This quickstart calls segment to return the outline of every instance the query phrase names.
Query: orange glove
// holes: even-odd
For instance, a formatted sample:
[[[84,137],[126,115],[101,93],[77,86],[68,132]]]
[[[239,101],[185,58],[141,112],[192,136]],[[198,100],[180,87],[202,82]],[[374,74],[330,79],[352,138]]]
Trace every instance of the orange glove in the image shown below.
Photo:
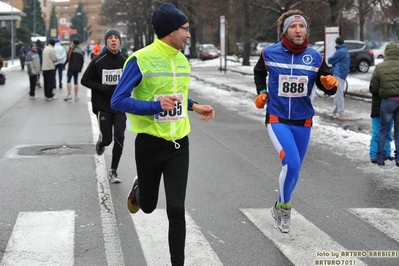
[[[335,87],[338,86],[339,82],[333,76],[329,75],[325,76],[321,76],[320,79],[323,86],[328,90],[330,90]]]
[[[254,102],[255,102],[256,107],[260,109],[263,109],[265,105],[268,98],[268,94],[264,92],[262,93],[261,93],[256,97]]]

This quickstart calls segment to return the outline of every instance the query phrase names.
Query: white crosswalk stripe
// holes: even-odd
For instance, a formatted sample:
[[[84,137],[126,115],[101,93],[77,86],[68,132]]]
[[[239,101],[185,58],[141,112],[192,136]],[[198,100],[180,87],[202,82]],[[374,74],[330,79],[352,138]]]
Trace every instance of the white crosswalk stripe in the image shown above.
[[[75,212],[70,210],[64,211],[38,212],[23,212],[19,213],[5,252],[3,258],[0,263],[0,266],[9,266],[13,265],[24,266],[55,265],[70,266],[74,266],[74,239],[75,217]]]
[[[146,214],[141,211],[131,216],[136,228],[146,261],[148,266],[170,265],[170,258],[168,246],[168,221],[165,209],[157,209],[150,214]],[[223,265],[218,257],[193,220],[190,215],[186,212],[186,227],[187,233],[186,237],[185,260],[185,265],[209,265],[216,266]]]
[[[57,265],[74,266],[75,226],[75,211],[71,210],[63,211],[25,212],[19,213],[2,259],[0,262],[0,266],[22,266]],[[317,264],[321,260],[340,260],[341,265],[352,265],[363,266],[367,264],[362,260],[362,256],[354,257],[341,257],[340,252],[348,250],[313,224],[294,209],[292,209],[292,226],[290,234],[283,234],[274,228],[274,222],[269,209],[259,208],[239,209],[293,264],[298,266],[307,265],[335,265],[333,264]],[[141,211],[131,216],[143,253],[147,266],[157,266],[170,265],[170,259],[168,242],[168,221],[165,209],[156,209],[152,214],[146,214]],[[186,238],[186,264],[198,266],[210,265],[215,266],[223,266],[222,262],[190,215],[186,212],[187,233]],[[399,211],[395,209],[369,208],[352,208],[347,210],[366,223],[382,232],[399,243]],[[108,265],[116,265],[112,259],[107,258]],[[121,260],[123,264],[123,253]],[[352,262],[347,264],[346,260]]]
[[[391,209],[387,208],[386,209],[378,208],[353,208],[348,210],[365,221],[399,243],[399,211],[395,209]]]
[[[335,259],[331,251],[336,251],[337,253],[346,249],[325,233],[319,229],[311,222],[307,220],[300,214],[293,209],[291,211],[292,216],[291,221],[291,232],[288,234],[281,233],[274,228],[274,220],[270,213],[270,209],[241,209],[241,210],[255,226],[259,228],[264,235],[273,242],[288,259],[295,265],[316,265],[315,260],[331,259]],[[354,260],[356,266],[367,265],[358,258],[345,257],[345,259]],[[319,251],[321,255],[317,256]]]

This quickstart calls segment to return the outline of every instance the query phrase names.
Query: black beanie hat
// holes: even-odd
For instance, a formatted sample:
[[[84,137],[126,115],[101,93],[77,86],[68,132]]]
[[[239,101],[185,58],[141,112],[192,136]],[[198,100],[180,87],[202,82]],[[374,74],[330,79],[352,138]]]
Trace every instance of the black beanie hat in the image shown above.
[[[153,12],[151,24],[153,25],[153,28],[159,39],[160,39],[167,35],[176,30],[183,25],[188,22],[188,18],[186,16],[182,11],[178,9],[172,4],[168,3],[165,3],[158,8],[158,9]]]
[[[344,44],[344,38],[342,36],[338,36],[335,41],[336,43],[336,44],[340,45]]]
[[[121,37],[119,31],[113,28],[112,28],[108,30],[107,31],[105,34],[105,45],[107,42],[107,40],[109,36],[114,35],[118,36],[118,37],[121,43]]]
[[[78,45],[80,44],[79,40],[75,39],[73,40],[73,44],[77,46]]]
[[[49,42],[50,45],[54,46],[55,44],[55,40],[54,39],[50,39]]]

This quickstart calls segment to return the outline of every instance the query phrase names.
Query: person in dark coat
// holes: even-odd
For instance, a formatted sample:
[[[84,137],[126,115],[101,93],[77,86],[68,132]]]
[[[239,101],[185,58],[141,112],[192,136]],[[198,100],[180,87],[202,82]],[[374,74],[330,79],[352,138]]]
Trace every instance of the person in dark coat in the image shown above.
[[[370,159],[371,163],[377,164],[378,143],[380,127],[380,109],[382,98],[377,96],[372,96],[371,112],[370,116],[372,125],[371,130],[371,136],[369,150]],[[392,131],[393,123],[391,123],[390,129],[388,133],[388,137],[386,143],[386,160],[392,160],[395,158],[391,156],[391,151]]]
[[[24,71],[25,64],[26,50],[25,46],[23,44],[20,50],[19,57],[21,66],[21,70]]]
[[[371,81],[370,92],[374,95],[382,98],[380,110],[380,127],[378,145],[377,162],[379,166],[385,166],[386,150],[386,144],[392,121],[394,125],[395,158],[396,166],[399,166],[399,44],[395,43],[388,43],[385,49],[384,56],[384,61],[376,66],[372,75]]]

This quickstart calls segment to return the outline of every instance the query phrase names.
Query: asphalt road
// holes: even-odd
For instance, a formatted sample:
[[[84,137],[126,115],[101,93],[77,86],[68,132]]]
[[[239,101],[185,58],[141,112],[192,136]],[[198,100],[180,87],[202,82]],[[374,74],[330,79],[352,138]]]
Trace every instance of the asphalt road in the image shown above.
[[[200,121],[199,116],[190,113],[192,128],[190,135],[190,171],[186,205],[187,213],[206,241],[193,241],[194,253],[187,252],[187,257],[200,256],[198,261],[190,265],[224,265],[228,266],[267,265],[314,265],[315,260],[331,257],[332,252],[351,251],[396,251],[394,258],[349,257],[356,260],[357,265],[398,265],[399,238],[397,231],[399,203],[398,187],[382,181],[379,175],[372,171],[364,171],[369,165],[367,159],[356,161],[350,160],[344,155],[337,154],[330,146],[317,142],[310,145],[292,202],[295,212],[292,219],[292,234],[279,234],[270,222],[269,209],[277,198],[278,176],[281,166],[264,126],[258,119],[249,119],[239,111],[226,108],[222,99],[215,97],[211,99],[193,90],[190,96],[199,102],[212,104],[217,112],[215,120],[207,122]],[[15,229],[26,213],[55,212],[73,214],[73,234],[72,259],[69,263],[44,261],[33,265],[167,265],[168,257],[154,262],[150,257],[156,257],[156,252],[148,253],[136,217],[129,214],[125,206],[126,196],[136,173],[134,159],[134,135],[127,130],[124,151],[118,172],[123,181],[120,185],[104,182],[105,171],[110,167],[111,148],[107,148],[104,156],[99,157],[94,153],[95,127],[87,104],[90,100],[86,93],[87,89],[80,85],[80,102],[63,102],[65,89],[55,91],[60,100],[45,102],[42,90],[36,91],[41,99],[31,100],[28,96],[28,78],[26,73],[16,70],[7,74],[7,84],[0,87],[0,177],[1,181],[0,206],[0,265],[23,265],[19,264],[6,264],[6,256],[19,253],[10,248],[12,242],[18,243]],[[206,264],[205,252],[198,250],[207,244],[220,263]],[[369,103],[355,100],[348,100],[348,105],[365,109]],[[162,254],[167,253],[167,246],[154,242],[153,246]],[[165,207],[164,194],[161,188],[158,209],[162,211]],[[320,99],[320,104],[331,104],[331,99]],[[41,237],[37,237],[37,245],[45,244]],[[313,251],[312,246],[319,247],[320,255]],[[41,155],[47,148],[54,152]],[[151,233],[157,228],[143,228]],[[193,83],[203,82],[194,78]],[[166,224],[159,219],[159,226]],[[336,121],[337,126],[345,126]]]

